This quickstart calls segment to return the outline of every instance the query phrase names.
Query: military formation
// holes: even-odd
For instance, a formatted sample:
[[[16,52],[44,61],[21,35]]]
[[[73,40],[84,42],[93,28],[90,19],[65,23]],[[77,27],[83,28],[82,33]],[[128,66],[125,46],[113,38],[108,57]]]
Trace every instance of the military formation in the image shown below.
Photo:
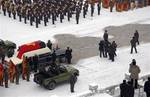
[[[89,3],[88,1],[78,0],[80,1],[72,0],[32,0],[34,1],[28,0],[1,0],[0,2],[0,6],[2,11],[5,17],[7,14],[10,19],[11,17],[14,19],[18,18],[20,22],[23,21],[26,25],[29,21],[29,23],[31,26],[35,25],[37,29],[42,22],[43,22],[44,26],[47,26],[49,21],[51,21],[51,24],[56,24],[56,21],[60,20],[60,23],[63,23],[63,21],[65,18],[66,17],[69,22],[73,16],[74,14],[76,21],[76,23],[79,24],[79,19],[82,8],[82,6],[84,10],[83,14],[84,18],[87,13],[89,5]],[[94,10],[94,4],[91,4],[92,9],[91,16],[93,16]],[[100,3],[99,6],[100,8]]]
[[[86,18],[86,16],[90,8],[91,16],[93,18],[96,7],[97,7],[97,14],[100,15],[101,8],[102,4],[104,8],[110,8],[110,12],[112,12],[115,5],[116,5],[116,10],[124,10],[118,8],[124,8],[124,3],[128,5],[128,10],[131,9],[133,9],[132,6],[135,7],[134,5],[137,5],[137,7],[142,5],[145,6],[149,5],[149,1],[147,0],[141,0],[142,3],[138,2],[137,4],[134,0],[131,0],[131,2],[130,2],[126,0],[123,0],[124,2],[121,2],[122,0],[99,0],[96,2],[93,0],[52,0],[32,0],[34,1],[28,0],[0,0],[0,10],[4,15],[5,16],[7,15],[10,19],[11,17],[14,19],[19,19],[20,23],[22,20],[25,24],[29,24],[32,26],[34,25],[37,29],[41,23],[42,24],[45,26],[47,26],[50,21],[52,25],[56,25],[56,21],[60,21],[60,23],[64,23],[63,22],[66,17],[69,22],[73,16],[75,16],[76,22],[76,24],[79,24],[79,18],[81,17],[81,13],[83,14],[83,18]],[[110,4],[105,4],[105,2],[106,1]],[[143,4],[143,1],[144,2],[146,3]]]

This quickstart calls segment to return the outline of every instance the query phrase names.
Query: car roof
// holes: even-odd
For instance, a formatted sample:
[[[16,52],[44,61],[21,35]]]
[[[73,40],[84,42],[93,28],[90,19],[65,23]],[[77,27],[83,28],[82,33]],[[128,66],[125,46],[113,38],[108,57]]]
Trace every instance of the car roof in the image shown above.
[[[39,55],[47,53],[51,53],[51,50],[47,47],[44,48],[35,50],[27,52],[23,54],[25,57],[32,57],[36,55],[38,56]]]

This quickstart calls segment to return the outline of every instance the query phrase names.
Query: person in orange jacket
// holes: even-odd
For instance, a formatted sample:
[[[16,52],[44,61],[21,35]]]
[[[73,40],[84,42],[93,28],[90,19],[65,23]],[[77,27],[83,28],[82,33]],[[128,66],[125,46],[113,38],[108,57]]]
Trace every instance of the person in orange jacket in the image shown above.
[[[0,86],[3,86],[3,75],[4,69],[2,63],[0,63]]]
[[[15,73],[15,66],[12,62],[11,60],[9,63],[9,76],[10,82],[14,83]]]

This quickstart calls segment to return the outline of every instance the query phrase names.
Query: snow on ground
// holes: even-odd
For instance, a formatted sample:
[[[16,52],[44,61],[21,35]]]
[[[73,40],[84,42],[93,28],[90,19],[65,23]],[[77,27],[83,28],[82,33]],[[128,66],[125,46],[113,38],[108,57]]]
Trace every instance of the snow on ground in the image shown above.
[[[80,24],[77,25],[74,16],[69,23],[66,18],[64,21],[64,23],[59,23],[59,19],[56,24],[57,25],[51,25],[51,19],[47,27],[45,27],[41,25],[40,26],[38,29],[29,25],[29,20],[27,25],[22,22],[19,22],[19,20],[14,20],[11,18],[6,17],[1,14],[0,17],[0,38],[5,39],[11,40],[15,42],[19,45],[21,44],[31,42],[29,41],[42,40],[47,41],[48,39],[52,39],[54,42],[54,35],[61,34],[72,34],[77,36],[78,37],[91,36],[98,37],[102,37],[103,33],[103,29],[108,26],[117,26],[132,23],[137,23],[141,22],[150,21],[150,11],[149,13],[150,7],[144,7],[146,8],[142,8],[131,11],[119,13],[114,11],[115,12],[110,13],[108,9],[102,9],[101,14],[100,16],[97,15],[97,11],[95,9],[95,13],[94,17],[90,17],[90,12],[89,12],[87,17],[84,19],[82,13],[81,15]]]
[[[71,94],[70,91],[70,87],[68,83],[65,83],[60,85],[56,87],[56,89],[51,91],[47,90],[33,82],[31,78],[31,80],[30,82],[22,81],[22,79],[20,85],[17,85],[11,84],[8,89],[1,87],[0,88],[0,93],[2,96],[0,97],[49,97],[53,95],[57,95],[59,97],[68,97],[73,95],[77,95],[77,94],[88,90],[88,85],[94,82],[98,84],[100,88],[104,88],[109,86],[112,85],[121,83],[124,78],[124,74],[128,72],[130,62],[131,62],[133,58],[137,60],[137,64],[140,66],[141,70],[140,76],[150,73],[150,64],[149,66],[150,60],[149,61],[150,53],[150,43],[148,44],[142,44],[136,48],[138,49],[138,54],[130,54],[130,48],[119,48],[117,52],[117,57],[115,58],[115,62],[111,62],[111,61],[105,58],[99,58],[99,56],[97,56],[81,60],[74,66],[80,70],[80,75],[77,82],[75,86],[75,93]],[[31,77],[33,78],[33,74]]]

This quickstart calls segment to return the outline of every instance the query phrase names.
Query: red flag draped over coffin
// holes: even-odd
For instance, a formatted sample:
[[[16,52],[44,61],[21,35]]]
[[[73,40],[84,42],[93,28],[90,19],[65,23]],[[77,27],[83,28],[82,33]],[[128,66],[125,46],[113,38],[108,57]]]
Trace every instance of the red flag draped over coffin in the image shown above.
[[[30,51],[40,49],[41,47],[39,41],[36,41],[31,43],[25,44],[19,47],[19,51],[17,57],[21,59],[23,54]]]

